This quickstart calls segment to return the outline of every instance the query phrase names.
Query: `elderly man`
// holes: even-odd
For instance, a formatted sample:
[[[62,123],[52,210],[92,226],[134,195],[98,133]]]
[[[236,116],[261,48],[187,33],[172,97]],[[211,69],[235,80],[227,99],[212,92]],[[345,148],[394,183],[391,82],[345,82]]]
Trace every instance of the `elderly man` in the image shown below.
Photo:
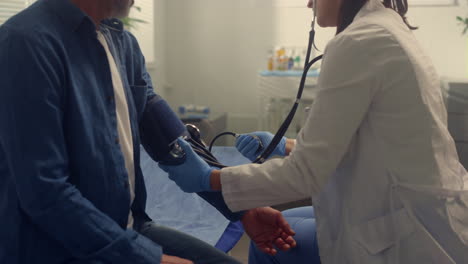
[[[153,91],[151,81],[144,65],[144,59],[134,37],[123,29],[120,21],[109,18],[127,16],[133,0],[39,0],[33,5],[8,21],[0,29],[0,160],[0,263],[17,264],[54,263],[139,263],[143,264],[174,263],[237,263],[237,261],[203,242],[182,233],[156,225],[145,213],[146,193],[141,169],[139,165],[140,125],[148,121],[147,115],[151,115],[148,105],[157,96]],[[279,212],[267,207],[238,214],[229,211],[218,192],[202,196],[213,204],[230,220],[242,220],[248,233],[264,252],[275,253],[274,244],[286,250],[296,242],[288,235],[294,234]]]

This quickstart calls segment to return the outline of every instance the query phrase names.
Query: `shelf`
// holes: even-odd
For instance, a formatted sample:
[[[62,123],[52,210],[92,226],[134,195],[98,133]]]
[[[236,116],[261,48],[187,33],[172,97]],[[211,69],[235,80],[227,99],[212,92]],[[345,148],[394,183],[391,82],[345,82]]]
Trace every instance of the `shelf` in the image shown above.
[[[291,108],[295,100],[300,81],[300,72],[262,72],[258,74],[257,87],[257,93],[259,105],[259,109],[258,126],[260,130],[275,132],[279,127]],[[295,138],[299,130],[303,125],[308,115],[305,110],[312,105],[318,91],[317,87],[318,75],[318,71],[311,71],[306,81],[301,101],[295,117],[286,135],[288,137]],[[280,73],[284,75],[273,75],[273,73]]]
[[[301,77],[303,73],[303,71],[294,71],[290,70],[292,71],[262,71],[258,74],[260,74],[260,76],[269,77],[267,76],[284,77]],[[306,75],[309,77],[318,77],[319,75],[319,71],[317,70],[309,70],[308,74]]]

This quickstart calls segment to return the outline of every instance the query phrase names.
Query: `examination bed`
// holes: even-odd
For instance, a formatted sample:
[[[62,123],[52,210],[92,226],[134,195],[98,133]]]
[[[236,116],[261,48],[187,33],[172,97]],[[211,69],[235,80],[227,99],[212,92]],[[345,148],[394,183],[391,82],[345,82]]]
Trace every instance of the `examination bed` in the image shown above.
[[[147,213],[156,223],[176,229],[196,237],[212,245],[225,252],[227,252],[232,249],[244,233],[242,226],[240,222],[230,222],[213,207],[196,194],[191,194],[185,193],[179,189],[175,183],[170,180],[165,172],[161,170],[153,160],[152,160],[141,146],[141,166],[145,180],[148,195],[147,204]],[[237,165],[249,162],[233,147],[213,147],[213,154],[223,163],[227,165]]]

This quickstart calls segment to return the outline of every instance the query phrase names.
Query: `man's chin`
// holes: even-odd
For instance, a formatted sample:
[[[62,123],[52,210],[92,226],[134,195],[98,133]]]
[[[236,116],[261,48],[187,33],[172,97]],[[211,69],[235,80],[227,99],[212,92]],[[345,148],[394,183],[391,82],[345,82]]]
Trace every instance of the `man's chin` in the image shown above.
[[[115,18],[122,19],[128,17],[130,12],[130,9],[126,9],[128,10],[124,10],[120,12],[117,12],[114,16]]]
[[[129,3],[131,4],[125,8],[122,7],[118,9],[120,10],[115,10],[115,13],[113,17],[121,19],[129,16],[131,8],[134,5],[135,1],[133,0]]]

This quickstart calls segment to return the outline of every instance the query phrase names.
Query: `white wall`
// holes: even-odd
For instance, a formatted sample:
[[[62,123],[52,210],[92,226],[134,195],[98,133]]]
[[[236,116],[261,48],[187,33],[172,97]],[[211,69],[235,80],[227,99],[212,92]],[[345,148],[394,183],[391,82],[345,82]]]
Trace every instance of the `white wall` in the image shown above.
[[[228,112],[232,115],[250,114],[257,115],[256,98],[251,92],[255,90],[257,71],[265,65],[267,47],[272,43],[272,7],[250,5],[248,0],[239,1],[225,0],[200,0],[196,1],[176,0],[168,0],[166,4],[166,18],[167,31],[165,36],[166,40],[166,74],[168,85],[164,93],[173,106],[190,103],[210,106],[214,113]]]
[[[132,18],[137,18],[146,22],[144,23],[135,23],[135,27],[130,29],[130,30],[135,36],[139,41],[139,44],[145,56],[147,63],[153,63],[155,59],[155,46],[153,41],[147,41],[153,39],[155,34],[155,22],[153,14],[154,6],[155,1],[137,1],[135,7],[138,7],[142,10],[138,11],[137,8],[132,8],[129,16]]]
[[[461,34],[463,28],[459,26],[456,20],[456,16],[468,16],[468,10],[466,2],[460,2],[460,6],[439,6],[433,7],[410,6],[408,16],[408,18],[411,24],[420,28],[414,32],[422,47],[431,58],[440,75],[459,78],[464,77],[468,77],[468,46],[467,37]],[[306,42],[306,34],[304,34],[309,27],[308,22],[311,16],[310,10],[305,10],[298,8],[291,8],[287,9],[279,9],[277,13],[277,19],[276,42],[291,45],[300,45]],[[334,30],[328,29],[320,29],[316,36],[319,49],[323,50],[327,42],[333,37]],[[301,28],[301,30],[290,30],[294,28]]]
[[[275,45],[296,46],[306,46],[312,11],[305,8],[273,8],[270,0],[199,0],[195,1],[185,0],[156,0],[157,22],[161,27],[157,34],[157,42],[156,61],[160,57],[164,66],[153,74],[161,92],[174,108],[182,104],[209,105],[215,113],[227,112],[231,117],[254,118],[258,115],[258,101],[253,92],[256,88],[257,73],[266,67],[267,50]],[[461,36],[462,27],[457,25],[456,15],[468,15],[468,9],[464,1],[461,6],[447,7],[410,7],[409,19],[412,24],[421,27],[415,33],[424,48],[432,59],[440,74],[445,76],[464,77],[468,75],[468,44],[466,37]],[[334,36],[334,29],[318,29],[316,42],[319,49],[324,50],[326,43]]]
[[[459,26],[455,18],[457,16],[468,16],[468,9],[465,2],[461,2],[460,6],[444,7],[417,7],[411,8],[408,16],[412,24],[420,28],[414,33],[424,49],[432,59],[440,75],[450,77],[461,78],[468,77],[468,44],[467,37],[461,35],[463,27]]]

